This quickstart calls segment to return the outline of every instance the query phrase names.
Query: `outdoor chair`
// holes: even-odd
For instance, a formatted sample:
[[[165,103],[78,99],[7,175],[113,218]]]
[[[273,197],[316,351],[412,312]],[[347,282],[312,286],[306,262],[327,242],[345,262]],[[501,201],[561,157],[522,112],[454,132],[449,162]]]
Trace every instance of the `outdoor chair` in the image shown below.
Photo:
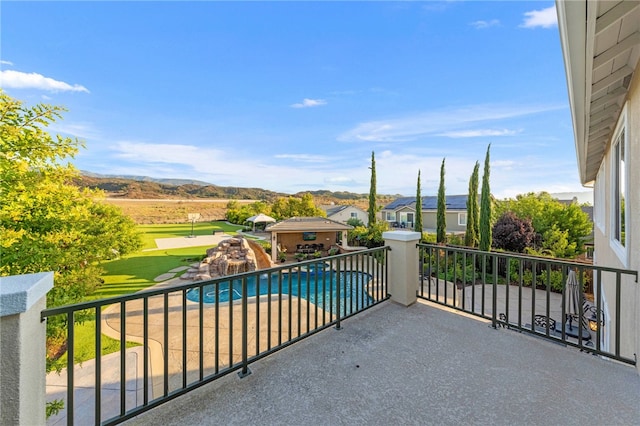
[[[535,327],[541,329],[546,332],[547,327],[547,325],[550,332],[555,332],[556,326],[556,321],[553,319],[549,317],[542,315],[535,315],[534,319],[534,323]]]

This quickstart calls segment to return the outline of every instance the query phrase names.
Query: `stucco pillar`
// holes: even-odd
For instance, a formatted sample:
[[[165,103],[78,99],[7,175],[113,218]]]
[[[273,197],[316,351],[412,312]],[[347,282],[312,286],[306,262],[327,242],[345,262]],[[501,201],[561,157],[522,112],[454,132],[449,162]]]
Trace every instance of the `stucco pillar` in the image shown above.
[[[382,234],[385,244],[391,248],[391,250],[388,255],[388,273],[389,279],[388,286],[388,290],[391,296],[391,300],[408,307],[417,301],[416,297],[418,282],[418,251],[417,244],[421,238],[421,234],[417,232],[403,231],[387,231]]]
[[[0,425],[41,425],[45,423],[46,368],[45,358],[46,354],[46,323],[41,321],[40,313],[46,306],[46,294],[53,286],[53,272],[41,273],[0,278]]]
[[[277,263],[278,249],[278,243],[277,232],[271,232],[271,259],[273,263]]]

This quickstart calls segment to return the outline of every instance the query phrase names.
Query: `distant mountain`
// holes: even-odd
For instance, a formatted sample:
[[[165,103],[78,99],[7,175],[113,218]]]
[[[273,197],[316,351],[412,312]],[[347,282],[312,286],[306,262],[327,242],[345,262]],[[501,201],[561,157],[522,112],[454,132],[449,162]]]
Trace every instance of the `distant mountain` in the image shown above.
[[[173,184],[164,182],[181,181],[177,179],[166,179],[162,182],[154,179],[146,180],[131,179],[120,177],[98,177],[82,174],[79,179],[75,182],[79,187],[97,189],[104,191],[108,197],[130,199],[234,199],[257,200],[274,200],[279,197],[289,195],[257,188],[222,187],[210,184],[196,184],[192,183],[182,184]]]
[[[360,194],[343,191],[335,192],[326,190],[310,191],[302,191],[295,194],[289,194],[256,188],[225,187],[199,181],[180,179],[158,179],[141,176],[109,176],[83,171],[79,179],[75,182],[79,187],[103,190],[109,198],[135,199],[227,199],[275,201],[278,197],[300,197],[307,192],[312,194],[316,204],[353,204],[366,207],[368,200],[368,194]],[[378,203],[385,204],[398,197],[397,195],[378,195]]]
[[[147,176],[125,175],[120,175],[100,174],[87,171],[81,171],[81,175],[85,176],[97,178],[114,179],[120,179],[137,181],[146,182],[153,182],[166,184],[171,185],[190,185],[209,186],[213,184],[206,182],[197,180],[183,179],[171,179],[155,178]]]

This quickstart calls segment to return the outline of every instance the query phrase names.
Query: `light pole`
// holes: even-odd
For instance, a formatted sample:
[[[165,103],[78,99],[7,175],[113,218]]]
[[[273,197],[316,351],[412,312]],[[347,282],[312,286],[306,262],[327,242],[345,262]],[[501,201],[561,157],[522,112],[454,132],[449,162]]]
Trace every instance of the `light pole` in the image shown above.
[[[193,238],[195,237],[194,232],[194,223],[200,218],[200,214],[198,213],[189,213],[188,216],[188,220],[190,220],[192,225],[191,234],[189,237],[189,238]]]

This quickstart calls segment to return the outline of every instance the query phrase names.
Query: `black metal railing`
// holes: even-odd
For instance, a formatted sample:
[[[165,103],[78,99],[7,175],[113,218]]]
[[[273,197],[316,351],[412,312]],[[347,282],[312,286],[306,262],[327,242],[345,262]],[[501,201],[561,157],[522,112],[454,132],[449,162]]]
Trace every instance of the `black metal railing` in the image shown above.
[[[330,326],[340,327],[343,320],[387,299],[387,247],[381,247],[211,280],[44,310],[41,315],[43,319],[61,315],[67,325],[67,347],[66,384],[63,396],[65,407],[61,415],[66,415],[66,424],[116,424],[238,369],[240,377],[250,374],[249,364]],[[80,318],[95,317],[95,334],[92,338],[96,356],[94,363],[76,364],[74,350],[79,344],[73,327]],[[104,333],[119,340],[119,352],[106,356],[101,355]],[[127,354],[127,342],[137,342],[142,348],[138,359]],[[92,383],[81,383],[75,378],[92,364]]]
[[[418,244],[420,270],[417,297],[491,320],[492,327],[506,327],[548,338],[579,349],[635,365],[637,361],[633,349],[633,343],[628,336],[633,336],[633,303],[638,277],[637,271],[614,268],[547,258],[497,252],[485,252],[466,248],[428,244]],[[622,279],[628,275],[632,279]]]

